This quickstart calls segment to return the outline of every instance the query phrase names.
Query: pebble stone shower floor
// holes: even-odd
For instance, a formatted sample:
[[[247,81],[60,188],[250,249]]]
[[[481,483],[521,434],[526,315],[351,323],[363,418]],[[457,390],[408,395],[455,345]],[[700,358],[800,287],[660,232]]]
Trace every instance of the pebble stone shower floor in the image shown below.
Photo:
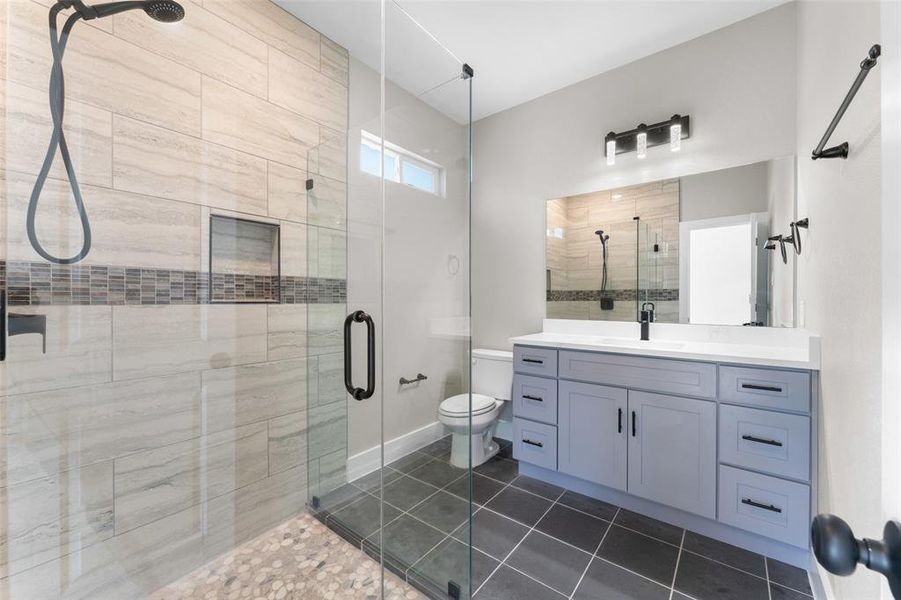
[[[310,515],[302,514],[258,537],[153,594],[150,600],[374,600],[380,597],[380,566],[359,549],[349,544]],[[424,600],[423,595],[386,570],[385,575],[385,600]]]

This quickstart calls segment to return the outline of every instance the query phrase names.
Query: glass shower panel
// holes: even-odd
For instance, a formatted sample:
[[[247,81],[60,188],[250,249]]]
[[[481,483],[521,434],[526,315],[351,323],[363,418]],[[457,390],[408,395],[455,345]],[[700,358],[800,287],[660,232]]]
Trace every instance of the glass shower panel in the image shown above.
[[[308,443],[318,454],[313,485],[344,473],[347,451],[341,414],[328,412],[339,392],[344,301],[346,139],[349,91],[347,51],[280,7],[265,0],[184,2],[184,14],[129,10],[84,22],[73,8],[45,1],[17,0],[0,3],[4,66],[0,87],[0,296],[3,300],[0,372],[0,597],[14,600],[172,598],[189,588],[199,594],[263,586],[257,595],[268,596],[272,586],[247,579],[273,530],[283,542],[307,533]],[[265,554],[271,565],[295,565],[294,544]],[[315,272],[307,273],[307,254],[315,247],[319,259]],[[48,13],[58,15],[59,27],[48,32]],[[294,570],[277,581],[298,577]]]
[[[470,392],[470,175],[471,73],[468,66],[429,31],[428,10],[420,15],[414,2],[409,14],[392,1],[386,4],[385,91],[384,144],[400,164],[397,181],[385,181],[384,278],[383,284],[384,332],[383,348],[385,439],[387,445],[416,431],[440,431],[439,407],[445,399]],[[471,560],[479,560],[480,573],[484,570],[483,555],[470,556],[471,480],[471,443],[453,460],[448,437],[428,449],[432,461],[408,474],[412,486],[429,493],[393,523],[386,524],[383,547],[387,566],[407,560],[406,578],[431,596],[469,598],[481,582],[470,580]],[[466,416],[452,424],[466,434],[472,427]],[[422,542],[411,548],[407,535],[414,529]],[[385,489],[387,502],[391,503],[390,487]]]

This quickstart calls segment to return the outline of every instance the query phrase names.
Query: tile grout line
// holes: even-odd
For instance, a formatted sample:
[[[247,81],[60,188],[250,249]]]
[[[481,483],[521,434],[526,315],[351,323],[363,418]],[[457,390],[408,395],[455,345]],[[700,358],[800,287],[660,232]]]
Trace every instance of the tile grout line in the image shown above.
[[[686,536],[686,531],[687,530],[683,529],[679,550],[670,588],[669,600],[673,600],[673,598],[675,591],[675,584],[680,564],[685,540]]]
[[[772,594],[770,581],[769,574],[768,562],[765,556],[764,561],[765,571],[767,590],[768,600],[772,600]]]
[[[600,549],[607,536],[612,528],[617,515],[619,514],[620,508],[618,507],[605,532],[590,559],[576,585],[569,597],[570,600],[572,600],[583,581],[593,561]]]
[[[565,491],[564,489],[545,511],[535,522],[523,537],[510,551],[479,587],[473,595],[474,597],[502,566],[506,565],[506,562],[535,529],[537,525],[550,511],[557,503],[558,500],[564,495]],[[516,570],[514,567],[507,565],[512,569]],[[507,487],[512,486],[512,480],[511,482]]]

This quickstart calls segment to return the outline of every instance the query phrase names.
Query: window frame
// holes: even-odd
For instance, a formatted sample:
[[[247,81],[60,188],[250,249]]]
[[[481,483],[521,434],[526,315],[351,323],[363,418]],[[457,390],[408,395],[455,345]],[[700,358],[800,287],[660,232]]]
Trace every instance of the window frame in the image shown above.
[[[394,157],[394,166],[393,173],[385,172],[385,180],[392,183],[399,184],[429,194],[445,198],[445,170],[441,165],[390,142],[384,140],[384,157],[381,163],[381,170],[385,171],[385,158]],[[431,174],[434,188],[430,190],[411,183],[404,179],[404,167],[407,164]],[[366,174],[378,177],[379,175],[363,168],[362,161],[362,150],[364,146],[377,151],[381,154],[383,141],[380,137],[365,130],[361,130],[360,146],[361,150],[360,171]]]

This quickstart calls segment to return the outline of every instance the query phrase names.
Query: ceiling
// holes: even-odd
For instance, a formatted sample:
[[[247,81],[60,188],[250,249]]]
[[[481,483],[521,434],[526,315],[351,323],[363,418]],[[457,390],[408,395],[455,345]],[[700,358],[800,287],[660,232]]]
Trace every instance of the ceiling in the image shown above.
[[[468,114],[465,84],[457,81],[441,86],[460,72],[459,59],[475,69],[473,119],[477,120],[702,35],[782,4],[785,0],[429,0],[388,0],[386,12],[386,74],[392,81],[462,123]],[[280,5],[348,49],[353,57],[378,70],[380,61],[379,3],[373,0],[275,0]]]

